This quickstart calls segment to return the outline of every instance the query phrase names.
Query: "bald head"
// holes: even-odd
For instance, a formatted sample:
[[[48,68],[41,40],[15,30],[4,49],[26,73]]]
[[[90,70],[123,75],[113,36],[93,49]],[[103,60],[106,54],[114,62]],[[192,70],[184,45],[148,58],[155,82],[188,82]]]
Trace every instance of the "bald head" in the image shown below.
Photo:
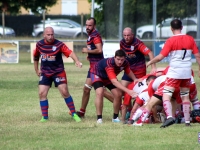
[[[51,27],[46,27],[44,30],[44,32],[54,32],[53,28]]]
[[[124,28],[123,32],[123,36],[125,41],[127,44],[131,44],[133,40],[134,36],[131,28],[129,27],[125,27],[127,28]]]
[[[44,35],[43,33],[44,39],[45,41],[49,43],[52,43],[54,40],[54,31],[52,27],[46,27],[44,30]]]
[[[126,27],[125,29],[124,27],[123,34],[124,32],[128,33],[133,34],[132,29],[130,27]]]

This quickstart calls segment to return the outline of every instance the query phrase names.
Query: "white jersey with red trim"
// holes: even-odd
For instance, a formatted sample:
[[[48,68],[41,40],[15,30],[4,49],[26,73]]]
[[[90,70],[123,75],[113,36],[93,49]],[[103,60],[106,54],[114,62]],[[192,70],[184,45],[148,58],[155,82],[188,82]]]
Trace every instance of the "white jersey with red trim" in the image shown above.
[[[147,84],[146,83],[146,79],[148,78],[144,78],[141,82],[136,82],[133,87],[133,91],[137,93],[138,94],[139,94],[143,91],[148,88]]]
[[[158,77],[153,81],[152,86],[153,90],[156,91],[160,85],[161,83],[165,82],[166,78],[166,75],[162,75]]]
[[[146,90],[142,92],[138,95],[139,99],[143,100],[144,106],[150,98],[149,93],[148,95],[148,90]]]
[[[168,39],[164,45],[164,46],[160,53],[161,54],[166,57],[167,56],[169,55],[170,57],[169,69],[166,75],[167,75],[167,77],[175,79],[189,79],[191,76],[191,64],[192,66],[191,57],[192,53],[194,54],[198,53],[198,49],[194,40],[191,36],[181,34],[177,34]]]

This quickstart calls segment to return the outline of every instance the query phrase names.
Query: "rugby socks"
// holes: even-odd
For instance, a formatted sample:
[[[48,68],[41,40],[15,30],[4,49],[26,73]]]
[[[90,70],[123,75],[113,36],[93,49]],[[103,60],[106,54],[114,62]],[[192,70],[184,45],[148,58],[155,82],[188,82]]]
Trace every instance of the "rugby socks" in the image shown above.
[[[72,115],[73,116],[76,112],[75,113],[75,108],[73,100],[71,96],[67,97],[69,98],[64,98],[65,101],[67,106],[68,106],[69,109]]]
[[[136,121],[142,114],[143,110],[143,108],[138,108],[134,114],[133,113],[132,120]]]
[[[149,111],[145,108],[144,107],[141,117],[141,121],[144,122],[145,122],[146,118],[150,115],[150,111]]]
[[[190,102],[184,102],[182,103],[184,116],[185,122],[186,123],[190,123]]]
[[[97,120],[100,119],[102,119],[102,115],[97,115]]]
[[[164,110],[167,116],[167,119],[172,117],[172,106],[170,100],[164,100],[163,103]]]
[[[116,119],[118,116],[119,115],[114,113],[113,115],[113,119]]]
[[[40,101],[40,104],[42,115],[44,119],[48,119],[48,111],[49,105],[48,104],[48,100],[43,100],[45,101]]]
[[[86,110],[81,108],[80,108],[79,113],[81,117],[82,115],[82,118],[85,114]]]

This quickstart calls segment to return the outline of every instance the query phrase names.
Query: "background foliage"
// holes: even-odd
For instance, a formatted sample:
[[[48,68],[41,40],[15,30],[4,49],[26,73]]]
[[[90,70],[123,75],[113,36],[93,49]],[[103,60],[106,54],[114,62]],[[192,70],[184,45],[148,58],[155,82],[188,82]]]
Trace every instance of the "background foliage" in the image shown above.
[[[94,0],[100,6],[95,9],[94,15],[97,21],[97,28],[103,37],[107,39],[115,39],[119,37],[119,22],[120,0]],[[124,0],[123,27],[127,27],[128,26],[132,28],[134,33],[139,26],[148,24],[152,24],[153,9],[152,8],[153,4],[153,0]],[[192,16],[196,16],[197,12],[197,0],[157,0],[157,23],[159,23],[164,19],[172,17],[183,18]],[[39,10],[45,9],[48,14],[48,8],[56,4],[59,0],[2,0],[0,3],[1,11],[5,11],[6,15],[19,16],[20,14],[20,6],[26,9],[30,9],[37,17],[42,18]],[[24,35],[31,36],[30,35],[34,22],[39,21],[39,19],[35,20],[30,20],[25,23],[27,24],[22,24],[23,21],[20,20],[21,25],[18,25],[18,20],[15,20],[17,23],[15,27],[13,21],[10,21],[10,18],[6,18],[6,22],[5,26],[12,27],[17,31],[17,35]],[[19,29],[22,25],[24,29],[30,30],[25,33]],[[72,18],[74,19],[78,17],[73,17],[67,16],[67,18]],[[90,2],[92,0],[87,0]],[[81,15],[76,15],[79,17]],[[26,20],[26,16],[24,19]]]
[[[123,21],[124,19],[123,25],[124,27],[128,26],[130,27],[135,31],[137,27],[147,24],[152,24],[153,9],[152,8],[153,4],[153,0],[124,0],[124,10]],[[118,34],[119,20],[119,14],[120,0],[117,1],[113,0],[108,1],[104,0],[95,0],[95,2],[99,4],[100,7],[95,9],[95,17],[97,20],[98,25],[101,27],[100,32],[106,36],[104,37],[110,38],[108,37],[113,37],[113,33],[114,33]],[[157,0],[157,23],[159,23],[163,20],[170,17],[183,18],[187,17],[194,16],[197,14],[197,0]],[[87,1],[91,2],[91,0]],[[114,36],[117,37],[117,35]],[[111,29],[113,30],[108,30]]]
[[[2,12],[3,10],[11,14],[15,14],[15,15],[19,13],[20,13],[20,7],[22,7],[26,9],[26,10],[31,9],[31,11],[37,14],[39,9],[42,10],[47,10],[47,7],[50,7],[56,4],[57,2],[57,0],[1,0],[0,5]]]

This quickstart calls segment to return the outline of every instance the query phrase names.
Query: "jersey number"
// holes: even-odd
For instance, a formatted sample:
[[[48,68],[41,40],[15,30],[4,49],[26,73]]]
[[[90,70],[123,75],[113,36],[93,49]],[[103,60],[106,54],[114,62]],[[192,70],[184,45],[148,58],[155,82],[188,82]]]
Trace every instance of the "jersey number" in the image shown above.
[[[182,48],[183,51],[184,49],[184,53],[182,59],[182,61],[185,57],[186,53],[187,52],[185,48]]]
[[[145,85],[141,82],[139,82],[138,85],[138,87]]]

